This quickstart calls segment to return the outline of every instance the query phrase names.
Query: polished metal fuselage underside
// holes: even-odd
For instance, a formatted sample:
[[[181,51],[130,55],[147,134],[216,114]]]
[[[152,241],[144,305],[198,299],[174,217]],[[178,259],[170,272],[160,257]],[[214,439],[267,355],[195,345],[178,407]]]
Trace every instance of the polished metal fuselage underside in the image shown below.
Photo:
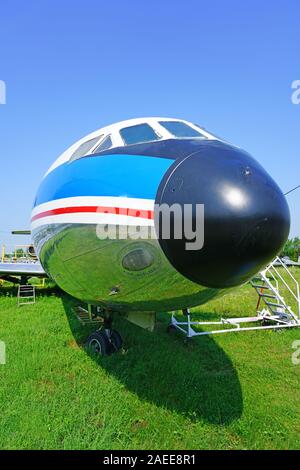
[[[98,226],[90,224],[55,224],[41,227],[33,233],[34,241],[42,264],[46,272],[50,273],[53,280],[65,291],[71,295],[85,302],[103,307],[112,311],[124,312],[135,311],[170,311],[200,305],[225,292],[225,289],[217,289],[201,286],[187,279],[175,270],[169,262],[155,239],[101,239],[97,236]],[[124,258],[131,253],[145,251],[151,258],[150,265],[139,270],[131,270],[124,267]]]

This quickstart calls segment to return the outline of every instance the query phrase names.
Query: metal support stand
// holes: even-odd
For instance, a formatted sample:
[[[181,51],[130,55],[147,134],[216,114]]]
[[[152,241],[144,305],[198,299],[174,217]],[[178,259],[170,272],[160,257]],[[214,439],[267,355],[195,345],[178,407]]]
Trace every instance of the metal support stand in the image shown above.
[[[86,309],[81,306],[78,306],[73,309],[76,316],[80,322],[84,325],[93,324],[98,325],[103,324],[103,318],[99,316],[94,316],[92,310],[91,305],[88,305],[88,308]]]
[[[234,332],[260,330],[289,328],[294,327],[300,327],[300,293],[299,284],[283,262],[277,257],[266,269],[260,272],[258,276],[251,281],[251,285],[255,289],[259,296],[256,315],[251,317],[229,318],[222,318],[218,321],[202,321],[192,320],[189,309],[184,309],[183,313],[186,317],[186,321],[178,321],[175,316],[175,312],[172,313],[171,322],[170,326],[182,332],[188,339],[196,336]],[[286,302],[281,292],[280,287],[284,287],[295,304],[295,311]],[[278,270],[277,266],[283,267],[286,275],[294,286],[293,290]],[[220,328],[214,328],[208,331],[196,331],[195,326],[201,327],[204,326],[220,326]],[[265,303],[265,308],[259,310],[261,300]]]
[[[34,304],[36,300],[35,291],[35,286],[29,285],[19,285],[18,288],[18,294],[17,298],[18,302],[18,306],[29,304]]]

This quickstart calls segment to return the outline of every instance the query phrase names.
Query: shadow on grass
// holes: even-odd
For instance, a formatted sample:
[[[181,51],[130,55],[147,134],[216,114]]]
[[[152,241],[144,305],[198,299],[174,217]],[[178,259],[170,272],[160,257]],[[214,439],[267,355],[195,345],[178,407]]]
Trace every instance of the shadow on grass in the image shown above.
[[[139,398],[155,405],[181,414],[193,421],[203,420],[216,425],[226,425],[240,417],[243,409],[241,386],[236,372],[230,359],[211,337],[205,336],[193,339],[188,345],[184,344],[183,337],[174,332],[171,336],[165,331],[170,317],[166,315],[160,315],[157,328],[154,333],[148,332],[121,319],[116,319],[114,325],[122,334],[124,341],[124,347],[123,351],[105,358],[99,358],[92,355],[87,351],[91,358],[104,368],[130,391],[137,394]],[[76,341],[82,348],[88,335],[95,327],[82,327],[73,312],[74,300],[63,296],[63,303],[70,327]]]

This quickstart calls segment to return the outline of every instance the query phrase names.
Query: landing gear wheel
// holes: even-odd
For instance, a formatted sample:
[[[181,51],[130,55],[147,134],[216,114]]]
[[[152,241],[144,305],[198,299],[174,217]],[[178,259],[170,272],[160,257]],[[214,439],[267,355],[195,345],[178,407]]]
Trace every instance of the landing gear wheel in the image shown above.
[[[103,330],[100,331],[96,331],[91,334],[88,338],[86,344],[87,347],[91,352],[100,356],[105,356],[109,355],[118,351],[122,348],[123,341],[120,335],[115,329],[110,332],[110,337],[108,337],[108,333]]]
[[[111,352],[113,353],[118,351],[122,348],[123,342],[122,338],[118,331],[114,330],[111,331],[110,340]]]
[[[105,332],[101,331],[94,331],[88,338],[86,344],[87,347],[91,352],[100,356],[105,356],[110,354],[111,345]]]

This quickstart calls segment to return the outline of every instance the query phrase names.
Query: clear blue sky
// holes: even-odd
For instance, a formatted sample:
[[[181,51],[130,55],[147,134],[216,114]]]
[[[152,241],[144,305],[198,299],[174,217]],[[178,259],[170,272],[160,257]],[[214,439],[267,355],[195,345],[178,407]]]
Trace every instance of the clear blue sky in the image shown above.
[[[284,191],[300,183],[300,107],[291,103],[291,82],[300,78],[299,0],[276,0],[272,2],[227,0],[153,0],[148,2],[133,0],[2,0],[0,11],[0,79],[7,83],[7,105],[0,105],[0,196],[0,240],[10,241],[7,231],[14,228],[28,228],[32,203],[36,189],[43,174],[58,155],[76,140],[101,126],[132,117],[155,115],[179,117],[194,121],[249,151],[268,170]],[[292,235],[300,235],[300,190],[288,197],[292,215]]]

